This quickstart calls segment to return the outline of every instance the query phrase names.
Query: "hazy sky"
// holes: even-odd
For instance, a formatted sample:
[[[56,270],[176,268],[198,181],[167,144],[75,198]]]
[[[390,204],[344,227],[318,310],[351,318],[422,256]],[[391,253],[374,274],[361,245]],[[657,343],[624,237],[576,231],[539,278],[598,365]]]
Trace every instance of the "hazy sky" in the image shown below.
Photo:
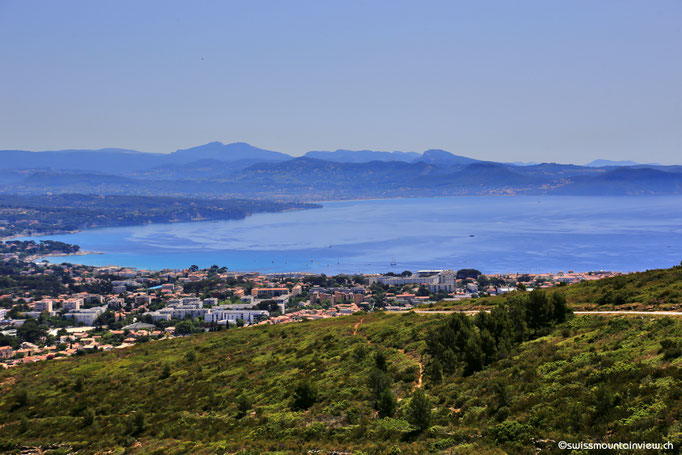
[[[682,0],[514,1],[296,1],[60,1],[0,0],[0,148],[44,149],[121,147],[153,152],[167,152],[216,140],[227,142],[244,141],[260,147],[300,155],[307,151],[339,148],[416,151],[437,148],[486,160],[586,162],[597,157],[682,164]]]

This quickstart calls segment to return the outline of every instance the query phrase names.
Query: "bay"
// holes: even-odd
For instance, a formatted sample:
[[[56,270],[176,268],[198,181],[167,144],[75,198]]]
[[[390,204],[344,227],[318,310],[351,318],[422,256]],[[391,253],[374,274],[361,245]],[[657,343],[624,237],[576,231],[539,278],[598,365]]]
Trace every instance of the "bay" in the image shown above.
[[[73,234],[43,236],[35,239],[51,239],[80,245],[83,250],[100,252],[104,254],[48,258],[52,262],[67,262],[92,265],[119,265],[146,269],[185,268],[195,264],[201,267],[226,266],[231,270],[268,272],[365,273],[411,270],[476,268],[485,273],[613,270],[626,272],[679,265],[682,258],[682,196],[631,197],[493,196],[400,199],[327,202],[319,209],[253,215],[241,220],[156,224],[87,230]]]

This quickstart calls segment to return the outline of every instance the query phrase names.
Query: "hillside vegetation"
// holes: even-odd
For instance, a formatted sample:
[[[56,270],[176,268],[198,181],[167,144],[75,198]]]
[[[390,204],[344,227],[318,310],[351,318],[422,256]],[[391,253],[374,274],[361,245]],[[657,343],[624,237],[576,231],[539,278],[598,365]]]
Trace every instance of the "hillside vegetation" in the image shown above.
[[[670,269],[657,269],[611,277],[593,281],[586,281],[572,285],[555,287],[547,290],[547,294],[557,294],[565,297],[568,305],[574,309],[601,310],[680,310],[682,306],[682,266],[677,266]],[[518,296],[526,293],[520,291],[516,291],[498,296],[485,297],[458,302],[441,302],[425,305],[423,309],[480,308],[487,308],[512,301]]]
[[[679,409],[682,405],[682,321],[673,318],[572,316],[562,298],[537,292],[478,316],[374,313],[276,326],[259,326],[140,344],[131,348],[33,364],[0,372],[0,450],[10,453],[31,447],[52,445],[47,453],[331,453],[335,451],[370,454],[475,453],[558,453],[557,441],[637,441],[682,443]]]

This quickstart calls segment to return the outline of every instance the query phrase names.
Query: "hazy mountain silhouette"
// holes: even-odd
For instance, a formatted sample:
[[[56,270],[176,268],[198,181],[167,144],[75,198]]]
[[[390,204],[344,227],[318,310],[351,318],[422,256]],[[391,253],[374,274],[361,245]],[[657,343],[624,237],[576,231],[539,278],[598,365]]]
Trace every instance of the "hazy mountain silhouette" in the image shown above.
[[[450,165],[462,165],[480,162],[479,160],[453,154],[444,150],[436,149],[432,149],[424,152],[418,160],[431,164],[452,166]]]
[[[169,155],[171,162],[176,163],[181,162],[185,163],[200,160],[211,159],[221,161],[230,162],[244,160],[254,160],[255,162],[268,161],[283,161],[291,159],[291,156],[283,153],[262,149],[243,142],[224,144],[218,141],[186,149],[181,149]]]
[[[421,155],[414,152],[404,152],[396,151],[392,152],[365,150],[353,151],[351,150],[339,149],[335,151],[311,151],[306,153],[303,157],[330,161],[352,163],[360,163],[374,161],[399,161],[410,162],[418,159]]]
[[[637,166],[642,164],[636,162],[627,160],[625,161],[615,161],[603,159],[596,159],[591,162],[586,164],[585,166],[592,167],[614,167],[633,166]],[[646,166],[660,166],[660,163],[647,163]]]
[[[271,198],[328,199],[332,198],[433,196],[471,194],[562,194],[589,195],[682,194],[682,166],[641,165],[628,161],[594,160],[589,166],[549,163],[519,165],[482,161],[437,149],[428,150],[421,154],[410,152],[353,151],[340,149],[333,152],[315,151],[296,158],[283,153],[259,148],[242,142],[227,144],[212,142],[204,145],[178,150],[169,154],[153,154],[124,149],[72,150],[33,152],[18,150],[0,151],[0,192],[33,194],[62,193],[230,196]]]

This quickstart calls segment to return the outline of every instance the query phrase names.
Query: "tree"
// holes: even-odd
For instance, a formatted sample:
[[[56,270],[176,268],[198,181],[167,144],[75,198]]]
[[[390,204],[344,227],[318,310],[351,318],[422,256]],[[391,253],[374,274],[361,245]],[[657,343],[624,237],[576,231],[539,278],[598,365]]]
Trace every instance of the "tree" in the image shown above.
[[[374,358],[375,362],[375,366],[380,370],[385,372],[386,370],[387,372],[387,361],[385,356],[383,352],[379,351],[375,354]]]
[[[299,382],[294,389],[292,394],[291,409],[295,411],[300,410],[305,410],[311,407],[317,400],[317,389],[313,383],[307,379],[304,379]]]
[[[95,415],[94,411],[90,408],[88,408],[84,413],[83,415],[82,424],[83,427],[87,427],[92,425],[94,423]]]
[[[479,277],[481,274],[480,270],[474,269],[461,269],[457,271],[456,279],[462,279],[471,278],[475,279]]]
[[[73,391],[76,392],[81,392],[83,389],[84,382],[82,377],[79,376],[76,380],[73,385]]]
[[[368,385],[372,394],[373,398],[376,404],[380,399],[383,392],[390,387],[391,383],[391,379],[389,375],[384,371],[380,369],[375,367],[373,368],[368,377]]]
[[[135,437],[139,435],[144,431],[145,427],[145,415],[143,411],[139,410],[132,415],[128,420],[126,429],[128,433]]]
[[[413,392],[406,413],[408,422],[415,427],[418,432],[422,432],[429,428],[431,421],[431,405],[423,390],[419,388]]]
[[[191,321],[187,320],[185,320],[178,322],[175,327],[175,333],[179,335],[186,335],[190,334],[194,332],[194,326]]]
[[[21,326],[17,328],[17,337],[27,342],[37,343],[44,339],[47,335],[47,331],[45,327],[40,325],[35,319],[29,318]]]
[[[467,338],[465,350],[463,350],[464,354],[465,367],[463,373],[465,376],[473,374],[475,372],[482,370],[485,364],[485,355],[483,349],[480,335],[476,332],[472,332]]]
[[[243,394],[238,395],[235,400],[237,407],[237,418],[240,419],[245,416],[248,411],[252,409],[252,404],[248,397]]]
[[[197,272],[199,269],[200,268],[196,265],[191,265],[188,270],[191,272]]]
[[[391,417],[395,414],[397,407],[398,403],[396,398],[390,389],[391,388],[386,388],[382,393],[377,403],[377,409],[380,417]]]
[[[13,411],[18,409],[24,406],[28,403],[28,395],[26,391],[22,389],[21,389],[14,393],[14,403],[9,410]]]
[[[431,294],[428,288],[424,285],[420,285],[416,293],[417,296],[428,296]]]
[[[427,374],[433,383],[439,383],[442,381],[443,375],[441,364],[438,358],[435,358],[428,367]]]

